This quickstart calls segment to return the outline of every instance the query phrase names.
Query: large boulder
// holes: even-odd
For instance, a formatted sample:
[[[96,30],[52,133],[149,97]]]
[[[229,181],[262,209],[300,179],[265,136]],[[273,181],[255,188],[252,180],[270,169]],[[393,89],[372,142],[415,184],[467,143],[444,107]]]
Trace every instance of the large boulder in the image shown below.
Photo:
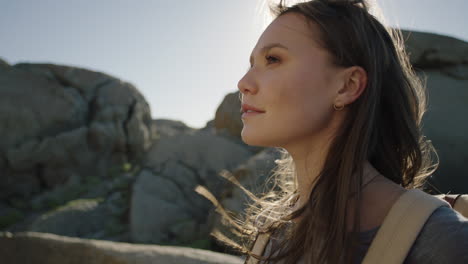
[[[139,160],[144,152],[153,143],[151,127],[151,119],[149,105],[133,85],[99,72],[71,67],[46,64],[19,64],[12,66],[3,63],[0,69],[0,121],[0,189],[0,199],[20,198],[25,200],[43,191],[52,189],[67,182],[70,177],[88,175],[106,177],[110,169],[126,162]]]
[[[468,193],[468,180],[467,176],[468,166],[468,124],[467,120],[468,106],[468,79],[464,80],[458,80],[441,71],[431,70],[427,70],[422,74],[427,80],[427,85],[429,97],[429,105],[427,113],[424,119],[424,125],[423,129],[424,133],[432,143],[436,150],[440,161],[439,167],[431,179],[430,183],[441,192],[462,193]]]
[[[241,109],[240,92],[233,92],[226,95],[222,102],[218,107],[215,114],[214,125],[217,133],[227,133],[227,134],[235,137],[239,137],[242,130],[243,124],[241,118],[240,107]]]
[[[134,242],[147,243],[190,245],[197,243],[207,243],[212,223],[208,221],[208,214],[212,210],[212,206],[207,200],[196,193],[193,189],[198,185],[204,185],[216,195],[220,193],[226,183],[218,174],[222,169],[231,170],[248,159],[253,154],[244,147],[219,136],[202,131],[194,133],[172,136],[158,142],[148,151],[147,158],[142,171],[138,176],[133,187],[130,217],[130,223],[131,237]]]
[[[404,31],[403,33],[407,50],[412,64],[427,84],[428,98],[428,110],[423,120],[424,124],[423,131],[427,138],[431,140],[439,156],[440,162],[439,168],[429,182],[432,188],[441,192],[464,193],[468,192],[468,180],[466,176],[468,155],[468,123],[466,117],[468,110],[468,43],[455,38],[429,33],[409,31]]]
[[[156,264],[221,264],[239,264],[243,263],[243,259],[239,257],[205,250],[177,247],[146,245],[138,245],[114,242],[94,240],[65,237],[49,234],[29,232],[27,233],[0,233],[0,254],[2,263],[28,264],[33,263],[62,264]]]
[[[455,38],[431,33],[411,31],[403,31],[407,52],[409,54],[411,63],[416,69],[425,70],[433,70],[440,71],[455,79],[465,80],[468,79],[468,43]]]
[[[273,178],[272,180],[273,171],[277,165],[274,161],[281,158],[281,154],[277,148],[267,148],[253,156],[248,160],[233,170],[232,174],[239,183],[248,190],[257,195],[270,189],[273,185]],[[226,186],[221,195],[221,203],[224,208],[240,216],[248,203],[252,202],[244,192],[243,190],[232,184]]]
[[[96,177],[85,177],[83,182],[76,176],[71,178],[69,182],[34,197],[28,204],[34,210],[20,210],[0,205],[0,229],[12,232],[24,232],[29,231],[50,233],[67,236],[108,240],[125,242],[129,241],[128,217],[131,187],[139,168],[127,168],[128,172],[117,174],[109,178],[103,179]]]
[[[157,120],[153,120],[153,125],[157,128],[155,129],[157,132],[157,136],[161,139],[178,135],[183,134],[187,134],[192,133],[196,131],[197,130],[188,126],[184,123],[180,121],[171,120],[165,119],[155,119]]]
[[[99,199],[80,199],[69,202],[65,205],[43,215],[35,220],[29,228],[30,231],[52,233],[65,236],[88,238],[100,238],[102,237],[108,221],[111,217],[103,201]]]
[[[1,58],[0,59],[0,71],[1,69],[5,69],[9,67],[11,66],[7,63],[9,62],[7,62]]]

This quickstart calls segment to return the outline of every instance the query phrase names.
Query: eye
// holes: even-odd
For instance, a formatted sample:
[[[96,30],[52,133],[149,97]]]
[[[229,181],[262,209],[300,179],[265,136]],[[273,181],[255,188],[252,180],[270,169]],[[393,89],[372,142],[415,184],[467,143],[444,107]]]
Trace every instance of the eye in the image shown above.
[[[280,60],[278,57],[270,55],[266,55],[268,56],[265,56],[266,61],[268,62],[267,64],[277,63],[281,61]],[[247,71],[251,69],[253,66],[254,65],[250,65],[250,67],[248,67]]]
[[[279,59],[278,58],[274,56],[269,55],[264,58],[267,60],[268,64],[275,63],[279,62]]]

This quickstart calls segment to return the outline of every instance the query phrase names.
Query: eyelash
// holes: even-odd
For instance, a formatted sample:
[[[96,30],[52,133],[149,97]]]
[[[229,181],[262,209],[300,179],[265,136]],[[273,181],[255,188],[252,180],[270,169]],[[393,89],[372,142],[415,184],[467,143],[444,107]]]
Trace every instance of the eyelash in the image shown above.
[[[268,55],[264,57],[266,58],[265,59],[268,61],[271,59],[275,60],[276,61],[272,63],[275,63],[276,63],[280,61],[279,58],[275,57],[277,56]],[[254,66],[250,66],[250,67],[249,69],[253,67]],[[270,64],[271,64],[271,63],[267,63]]]
[[[273,59],[277,62],[279,62],[279,59],[277,57],[270,55],[269,55],[265,57],[268,62],[270,60],[268,59]]]

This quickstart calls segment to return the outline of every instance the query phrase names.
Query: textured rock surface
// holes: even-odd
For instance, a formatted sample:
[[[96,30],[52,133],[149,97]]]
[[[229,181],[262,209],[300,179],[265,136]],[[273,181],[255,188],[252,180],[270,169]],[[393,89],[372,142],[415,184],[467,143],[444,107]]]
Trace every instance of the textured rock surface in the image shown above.
[[[4,60],[0,58],[0,69],[2,69],[10,67],[10,65]]]
[[[225,131],[232,136],[239,137],[242,130],[243,124],[241,119],[241,115],[240,111],[241,105],[239,97],[240,93],[238,92],[227,94],[220,105],[217,109],[215,114],[214,125],[216,129],[217,133],[224,133]]]
[[[157,133],[160,138],[165,138],[174,136],[182,134],[187,134],[192,133],[196,131],[196,129],[187,126],[187,125],[180,121],[176,121],[164,119],[155,119],[157,120],[153,120],[153,124],[155,125],[157,129]]]
[[[104,203],[98,199],[82,199],[71,202],[64,206],[53,211],[43,215],[34,221],[29,230],[31,231],[52,233],[65,236],[88,238],[96,238],[96,235],[105,230],[106,222],[110,217]]]
[[[433,182],[442,192],[461,193],[468,193],[468,179],[467,175],[468,167],[468,121],[467,117],[468,111],[468,79],[464,80],[457,80],[442,72],[433,70],[428,70],[423,73],[427,79],[427,85],[429,93],[429,107],[426,115],[424,119],[424,133],[432,142],[439,156],[440,162],[439,169],[435,172]]]
[[[404,31],[403,33],[405,37],[407,51],[410,56],[410,60],[413,66],[418,69],[429,70],[438,70],[448,75],[453,78],[465,80],[468,79],[468,43],[455,38],[445,36],[431,33],[408,31]]]
[[[112,167],[131,160],[138,160],[152,142],[151,120],[149,107],[142,95],[130,84],[104,74],[83,69],[46,64],[19,64],[12,66],[0,67],[0,121],[1,125],[0,130],[0,199],[15,197],[28,198],[35,194],[63,184],[74,175],[93,175],[103,178]]]
[[[156,264],[213,264],[217,263],[230,264],[239,264],[244,263],[242,259],[238,257],[209,251],[189,248],[142,245],[137,245],[104,241],[82,239],[65,237],[50,234],[36,233],[20,233],[12,235],[11,233],[0,233],[0,254],[2,263],[26,264],[35,263],[60,264]]]
[[[280,152],[274,148],[268,148],[254,155],[247,161],[236,168],[232,173],[235,178],[246,188],[252,192],[257,194],[268,190],[271,186],[271,184],[266,184],[268,179],[272,175],[272,171],[276,166],[275,160],[280,158]],[[222,198],[221,202],[224,207],[230,211],[239,214],[244,210],[246,203],[251,202],[241,189],[234,186],[225,189],[227,190],[222,194]]]
[[[74,177],[66,184],[36,196],[21,210],[0,206],[0,227],[11,232],[17,232],[36,231],[76,237],[109,240],[114,241],[129,242],[128,223],[128,216],[130,201],[131,186],[140,169],[136,168],[127,168],[128,172],[118,173],[110,178],[102,179],[95,177],[86,177],[80,182],[78,178]]]
[[[428,99],[429,107],[424,119],[423,133],[431,140],[439,155],[440,165],[432,181],[441,192],[464,193],[468,192],[468,179],[465,174],[468,169],[468,124],[466,116],[468,112],[468,43],[454,38],[430,33],[405,31],[406,47],[413,65],[427,82]]]
[[[223,169],[231,170],[249,158],[252,154],[247,149],[224,138],[208,133],[200,131],[192,134],[184,134],[167,138],[154,145],[148,153],[144,169],[138,177],[133,187],[133,191],[130,216],[131,234],[133,241],[144,243],[173,243],[184,244],[194,241],[207,239],[212,222],[207,222],[208,214],[212,207],[208,201],[196,193],[193,189],[198,185],[205,185],[217,195],[226,183],[218,174]]]

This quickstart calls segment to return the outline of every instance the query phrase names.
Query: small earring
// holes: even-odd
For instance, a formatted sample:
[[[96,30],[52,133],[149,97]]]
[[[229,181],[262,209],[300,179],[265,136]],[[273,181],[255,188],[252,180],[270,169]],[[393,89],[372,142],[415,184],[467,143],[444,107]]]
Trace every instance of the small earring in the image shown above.
[[[344,104],[338,107],[335,103],[333,106],[335,110],[339,111],[343,109],[344,108]]]

